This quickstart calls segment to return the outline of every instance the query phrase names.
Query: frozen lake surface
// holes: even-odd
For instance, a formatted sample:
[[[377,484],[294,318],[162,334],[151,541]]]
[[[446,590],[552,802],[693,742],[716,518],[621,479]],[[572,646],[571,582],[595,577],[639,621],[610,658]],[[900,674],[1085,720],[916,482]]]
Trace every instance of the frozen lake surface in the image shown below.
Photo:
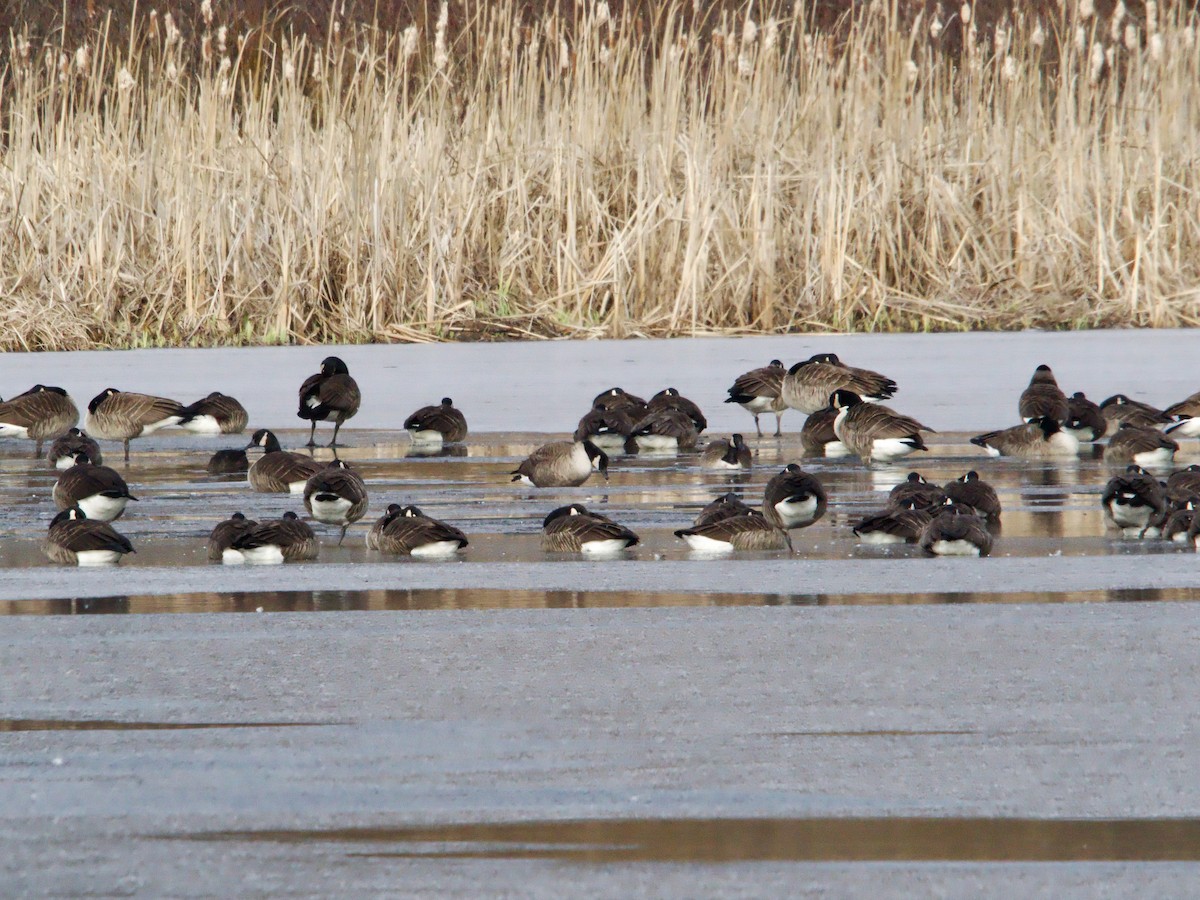
[[[116,571],[49,567],[39,553],[54,477],[15,442],[0,443],[0,656],[3,660],[0,817],[5,895],[262,896],[268,895],[775,896],[825,892],[880,895],[1186,894],[1200,874],[1200,752],[1192,736],[1200,652],[1195,554],[1107,535],[1096,498],[1109,469],[1092,457],[1066,467],[986,459],[965,437],[1014,422],[1016,398],[1037,363],[1052,364],[1062,386],[1099,400],[1118,391],[1165,406],[1199,388],[1186,364],[1196,337],[1179,331],[1001,335],[835,336],[672,341],[158,351],[0,356],[0,393],[9,396],[36,381],[65,386],[81,405],[108,385],[193,400],[216,388],[238,395],[259,425],[298,445],[295,388],[330,352],[343,356],[363,388],[364,407],[343,434],[372,491],[372,509],[339,549],[324,528],[321,560],[282,568],[224,569],[202,559],[203,535],[234,508],[271,516],[298,503],[202,473],[208,454],[245,438],[197,439],[168,431],[136,442],[126,477],[142,500],[116,524],[140,550]],[[785,439],[756,442],[756,468],[745,478],[698,472],[692,458],[615,460],[610,483],[539,492],[508,485],[505,474],[535,444],[573,429],[594,394],[613,383],[646,395],[670,383],[704,407],[712,435],[754,431],[749,415],[721,401],[736,374],[776,357],[791,362],[825,349],[894,377],[902,387],[891,405],[938,428],[929,456],[872,473],[844,461],[806,461],[830,487],[831,514],[796,537],[797,553],[693,559],[672,535],[713,495],[732,489],[752,499],[779,465],[798,457],[799,416],[784,416]],[[941,482],[974,466],[996,484],[1006,509],[1004,527],[991,560],[934,560],[856,548],[847,523],[882,505],[885,491],[912,467]],[[363,531],[388,501],[415,502],[465,529],[473,542],[460,563],[388,562],[362,548]],[[575,499],[603,509],[644,536],[626,560],[594,564],[540,553],[537,528],[548,509]],[[412,459],[396,430],[408,412],[450,394],[473,428],[467,455]],[[1187,440],[1178,464],[1198,461],[1197,442]]]

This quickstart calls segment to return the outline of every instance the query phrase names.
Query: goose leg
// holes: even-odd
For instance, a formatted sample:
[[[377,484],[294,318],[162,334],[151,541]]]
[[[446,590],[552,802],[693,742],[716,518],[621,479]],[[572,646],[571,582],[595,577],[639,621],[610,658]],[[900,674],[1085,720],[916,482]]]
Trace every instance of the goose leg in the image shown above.
[[[782,412],[776,412],[777,425],[775,435],[777,437],[781,437],[781,426]]]
[[[39,438],[36,442],[35,459],[41,459],[43,450],[43,440]]]
[[[329,445],[329,447],[337,447],[337,438],[342,422],[340,417],[335,420],[335,427],[332,441]]]
[[[316,447],[315,436],[316,419],[312,419],[310,425],[310,438],[306,445],[308,447]]]
[[[339,536],[338,546],[341,546],[343,542],[348,529],[349,523],[347,523],[342,526],[341,531],[340,538]]]
[[[127,464],[130,459],[130,439],[126,438],[124,441],[124,460]]]
[[[761,426],[759,420],[759,415],[755,412],[754,417],[755,423],[758,437],[762,438],[762,433]]]

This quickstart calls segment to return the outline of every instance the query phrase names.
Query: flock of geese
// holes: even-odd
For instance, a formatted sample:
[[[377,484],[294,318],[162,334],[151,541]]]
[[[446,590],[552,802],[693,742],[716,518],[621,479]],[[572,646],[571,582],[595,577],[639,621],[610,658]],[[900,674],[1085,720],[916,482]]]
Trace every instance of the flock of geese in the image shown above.
[[[50,441],[49,463],[62,471],[52,493],[58,512],[50,523],[44,546],[47,557],[60,564],[109,565],[135,549],[112,525],[136,499],[118,471],[104,465],[98,440],[122,442],[128,464],[130,441],[171,426],[202,434],[239,434],[250,424],[246,408],[232,396],[214,392],[188,406],[167,398],[107,388],[90,401],[82,430],[76,405],[63,388],[40,385],[0,403],[0,436],[35,440],[37,459]],[[1118,394],[1097,405],[1080,392],[1067,397],[1047,365],[1040,365],[1017,402],[1021,423],[969,439],[991,455],[1043,460],[1074,458],[1082,445],[1109,437],[1103,457],[1127,468],[1110,479],[1101,498],[1107,522],[1128,537],[1169,539],[1195,546],[1200,535],[1200,465],[1174,472],[1164,483],[1148,471],[1171,467],[1180,437],[1200,437],[1200,392],[1163,410]],[[761,438],[760,414],[774,413],[777,437],[787,409],[806,414],[800,437],[806,456],[857,456],[865,465],[890,462],[927,449],[923,435],[934,430],[884,405],[899,389],[895,381],[870,370],[848,366],[827,352],[787,367],[777,360],[736,377],[726,399],[751,413]],[[596,471],[607,480],[610,454],[667,453],[695,450],[708,422],[697,404],[668,387],[645,401],[616,386],[597,394],[571,439],[540,445],[511,474],[511,480],[540,488],[583,485]],[[1002,512],[996,491],[973,470],[943,485],[932,484],[916,472],[891,490],[886,508],[853,525],[853,534],[863,543],[916,543],[930,555],[988,555]],[[274,432],[259,428],[245,449],[218,451],[209,462],[210,473],[244,473],[254,491],[297,494],[312,520],[341,528],[338,544],[369,509],[368,491],[361,475],[337,456],[328,463],[282,448]],[[789,532],[822,519],[829,499],[818,477],[792,462],[767,482],[760,507],[752,507],[730,492],[703,508],[691,526],[674,532],[693,550],[708,552],[792,550]],[[238,512],[216,526],[208,539],[208,558],[226,563],[270,563],[317,558],[320,544],[310,525],[293,512],[260,523]],[[452,556],[469,544],[462,531],[411,506],[392,503],[365,536],[368,548],[385,553],[437,558]],[[640,542],[637,533],[601,514],[575,502],[550,511],[541,525],[543,550],[594,556],[615,555]],[[308,447],[314,447],[317,423],[332,422],[334,448],[341,426],[358,412],[362,394],[343,360],[330,356],[300,385],[297,416],[311,423]],[[466,419],[450,398],[416,411],[403,422],[415,445],[429,447],[460,442],[469,434]],[[726,440],[709,440],[700,454],[700,466],[714,470],[749,470],[752,454],[741,433]]]

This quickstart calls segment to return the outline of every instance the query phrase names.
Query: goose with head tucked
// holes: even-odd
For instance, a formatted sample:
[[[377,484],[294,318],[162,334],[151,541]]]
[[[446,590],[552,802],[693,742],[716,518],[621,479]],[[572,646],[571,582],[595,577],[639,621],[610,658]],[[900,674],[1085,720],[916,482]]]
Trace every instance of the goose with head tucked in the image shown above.
[[[634,429],[634,422],[630,416],[627,407],[619,407],[608,409],[594,407],[581,418],[573,436],[575,441],[590,441],[598,447],[609,452],[621,452]]]
[[[0,437],[12,437],[35,440],[35,458],[41,458],[44,441],[62,437],[79,421],[79,412],[74,402],[63,388],[36,384],[31,389],[6,401],[0,401]]]
[[[1027,459],[1065,459],[1078,457],[1079,441],[1063,430],[1059,423],[1047,416],[1032,422],[997,431],[990,432],[971,438],[970,442],[986,450],[993,457],[1008,456]]]
[[[223,551],[222,561],[227,564],[278,564],[287,561],[302,561],[316,559],[319,553],[319,544],[313,530],[293,512],[287,511],[279,519],[265,521],[247,530],[232,541],[231,546]]]
[[[849,449],[838,439],[834,426],[839,411],[830,405],[807,416],[800,432],[800,438],[805,456],[811,456],[831,458],[841,458],[849,455]]]
[[[752,461],[750,448],[745,444],[743,436],[739,433],[734,433],[728,441],[721,439],[710,441],[701,454],[701,466],[706,469],[742,471],[751,469]]]
[[[374,523],[366,538],[368,549],[398,555],[410,555],[417,558],[447,558],[453,556],[468,545],[469,541],[462,531],[453,526],[424,514],[418,507],[410,505],[404,506],[393,503],[387,507],[383,516]]]
[[[1169,434],[1174,434],[1180,437],[1200,437],[1200,392],[1196,392],[1181,401],[1167,407],[1163,412],[1174,421],[1164,429]]]
[[[789,407],[810,415],[830,405],[830,396],[839,390],[847,390],[866,400],[873,401],[890,399],[897,390],[896,382],[870,370],[849,367],[843,364],[836,354],[816,354],[809,359],[793,365],[781,382],[781,399]]]
[[[1104,450],[1104,458],[1107,463],[1113,465],[1126,465],[1131,463],[1142,467],[1157,468],[1170,466],[1179,447],[1178,442],[1163,434],[1158,428],[1139,426],[1123,422],[1109,440]]]
[[[973,508],[992,525],[999,523],[1002,510],[1000,501],[996,491],[990,484],[982,479],[976,471],[972,470],[962,476],[946,483],[942,490],[953,502]]]
[[[924,528],[932,518],[930,509],[918,506],[918,501],[910,498],[897,505],[865,518],[852,527],[852,531],[862,544],[883,544],[916,543],[920,538]]]
[[[928,509],[941,506],[946,498],[946,493],[941,487],[928,481],[924,476],[917,472],[910,472],[905,480],[890,490],[888,503],[891,508],[901,508],[910,502],[915,503],[917,508]]]
[[[51,522],[43,547],[44,552],[51,561],[59,564],[85,566],[113,564],[119,562],[124,555],[135,552],[129,540],[106,522],[88,519],[83,510],[78,507],[72,507],[58,513]]]
[[[988,556],[992,550],[993,539],[984,519],[972,508],[948,499],[944,505],[938,508],[923,529],[919,541],[921,548],[930,555],[945,556]]]
[[[705,553],[723,553],[735,551],[766,551],[792,549],[791,541],[786,532],[762,516],[752,513],[724,518],[701,525],[675,531],[675,535],[685,541],[691,550]]]
[[[728,492],[716,498],[700,510],[693,522],[693,526],[696,527],[725,518],[741,515],[761,514],[746,504],[734,492]]]
[[[536,448],[511,474],[511,482],[521,482],[537,487],[565,487],[582,485],[597,469],[607,481],[608,456],[590,441],[557,441]]]
[[[1046,417],[1053,419],[1061,424],[1069,418],[1069,405],[1067,397],[1059,387],[1050,367],[1044,364],[1037,367],[1027,387],[1020,396],[1018,405],[1021,418],[1026,422]]]
[[[83,452],[76,457],[75,465],[61,473],[53,489],[52,496],[57,507],[61,510],[77,507],[83,511],[89,520],[107,522],[114,521],[122,515],[129,501],[135,501],[121,475],[110,467],[92,464]]]
[[[319,372],[305,379],[299,390],[299,404],[298,417],[311,421],[308,446],[315,446],[315,425],[321,421],[334,421],[334,431],[330,446],[337,446],[337,438],[341,425],[358,412],[361,402],[361,392],[344,361],[334,355],[323,360]]]
[[[205,397],[183,408],[179,426],[192,433],[208,435],[229,434],[241,434],[245,429],[249,420],[248,412],[236,398],[220,392],[211,392]]]
[[[638,543],[640,538],[629,529],[607,517],[590,511],[581,504],[571,504],[554,510],[545,517],[542,528],[542,549],[547,552],[581,553],[587,556],[613,556]]]
[[[813,474],[805,472],[799,465],[792,463],[771,478],[765,486],[762,507],[763,516],[772,524],[785,530],[807,527],[821,518],[827,510],[827,494],[819,479]]]
[[[308,479],[304,489],[304,504],[310,515],[321,523],[341,526],[338,545],[342,544],[348,527],[363,517],[368,507],[368,492],[362,477],[343,460],[335,459]]]
[[[76,459],[81,453],[94,465],[102,465],[103,459],[99,444],[79,428],[73,426],[66,434],[56,439],[51,446],[48,455],[50,466],[60,470],[68,469],[75,465]]]
[[[934,430],[911,417],[900,414],[881,404],[865,402],[858,394],[841,388],[830,397],[830,404],[839,411],[834,425],[837,436],[851,452],[867,464],[873,461],[886,462],[901,458],[919,450],[928,450],[920,433]]]
[[[775,437],[781,436],[781,417],[787,407],[781,396],[783,378],[787,373],[787,369],[779,359],[773,359],[767,366],[753,369],[738,376],[731,387],[727,389],[728,397],[724,402],[729,403],[737,403],[753,415],[758,436],[763,437],[759,417],[763,412],[771,412],[776,416],[777,424]]]
[[[629,393],[620,387],[614,387],[597,394],[592,402],[592,407],[607,410],[623,409],[634,421],[644,414],[648,406],[647,401],[640,397]]]
[[[1105,435],[1108,430],[1108,421],[1100,407],[1089,399],[1081,392],[1075,392],[1068,400],[1068,417],[1062,426],[1063,430],[1081,442],[1095,442]]]
[[[403,426],[409,433],[414,443],[431,444],[456,443],[463,441],[469,432],[464,414],[454,406],[453,399],[444,396],[439,404],[422,407],[408,417]]]
[[[1167,479],[1165,489],[1169,501],[1176,503],[1181,503],[1194,498],[1200,499],[1200,465],[1192,464],[1184,469],[1171,473]]]
[[[1101,402],[1100,407],[1111,428],[1117,428],[1124,423],[1145,427],[1157,428],[1172,423],[1172,418],[1163,411],[1147,403],[1133,399],[1123,394],[1115,394]]]
[[[626,443],[625,449],[627,453],[636,453],[642,450],[652,452],[667,453],[694,449],[698,440],[698,433],[693,420],[683,410],[674,408],[649,409],[635,425],[634,429]]]
[[[232,514],[230,518],[219,523],[215,526],[209,536],[207,543],[207,556],[210,561],[222,561],[226,550],[232,548],[234,542],[254,528],[258,526],[259,522],[247,518],[241,511]]]
[[[150,434],[162,428],[180,424],[184,414],[184,406],[176,400],[156,396],[107,388],[91,400],[85,422],[85,429],[96,439],[122,441],[124,446],[124,460],[128,463],[130,443],[132,439]]]
[[[1163,539],[1176,543],[1187,543],[1195,518],[1196,508],[1200,500],[1189,499],[1181,506],[1173,508],[1167,517],[1161,535]]]
[[[253,436],[251,442],[245,449],[259,448],[264,452],[247,470],[247,480],[255,491],[266,493],[303,493],[309,479],[324,468],[323,464],[306,455],[283,450],[274,434],[269,429],[259,429]]]
[[[647,412],[654,412],[668,410],[677,410],[685,414],[692,422],[698,434],[702,432],[707,428],[707,420],[696,403],[681,395],[675,387],[668,387],[655,394],[647,404]]]
[[[1168,511],[1166,494],[1160,482],[1138,465],[1130,465],[1126,471],[1110,478],[1102,494],[1101,501],[1107,523],[1123,532],[1123,536],[1133,538],[1158,537]]]

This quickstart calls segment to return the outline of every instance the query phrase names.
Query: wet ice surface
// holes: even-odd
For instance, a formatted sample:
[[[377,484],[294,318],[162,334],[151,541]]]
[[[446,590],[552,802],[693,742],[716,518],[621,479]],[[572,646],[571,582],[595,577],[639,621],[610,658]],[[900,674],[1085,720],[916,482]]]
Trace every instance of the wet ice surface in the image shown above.
[[[0,443],[0,615],[0,631],[0,824],[2,893],[17,895],[245,896],[288,895],[562,896],[1007,895],[1186,894],[1195,881],[1198,748],[1193,733],[1200,636],[1192,602],[1197,595],[1196,556],[1158,543],[1122,542],[1105,533],[1096,496],[1109,471],[1092,458],[1067,467],[988,460],[965,436],[1013,422],[1016,398],[1037,363],[1051,363],[1065,388],[1099,398],[1119,390],[1163,405],[1196,390],[1190,370],[1161,360],[1191,357],[1188,332],[822,338],[344,350],[367,398],[344,453],[367,476],[373,506],[339,550],[323,526],[320,561],[281,567],[224,568],[203,559],[204,535],[234,508],[263,517],[299,507],[297,498],[262,494],[202,473],[211,451],[240,441],[161,434],[136,443],[127,477],[140,501],[116,524],[140,550],[116,570],[86,572],[48,565],[36,547],[51,514],[52,471],[30,463],[27,445]],[[757,442],[756,470],[743,482],[698,470],[694,459],[614,460],[611,482],[543,492],[509,485],[504,474],[534,445],[571,428],[597,390],[615,382],[642,392],[673,384],[704,406],[715,434],[753,431],[749,415],[719,402],[735,374],[773,358],[798,359],[825,348],[900,380],[895,406],[940,429],[931,454],[873,473],[848,462],[813,462],[833,498],[827,519],[796,535],[797,553],[694,560],[672,535],[710,497],[731,488],[756,501],[769,474],[795,457],[798,420],[785,418],[786,440]],[[65,384],[81,404],[108,384],[194,398],[216,388],[241,396],[253,418],[295,447],[294,388],[327,352],[324,348],[0,357],[0,394],[40,382]],[[940,482],[975,467],[998,487],[1006,513],[993,560],[937,560],[856,548],[846,522],[883,504],[884,490],[913,467]],[[363,549],[366,526],[390,502],[413,502],[465,529],[473,542],[459,562],[386,560]],[[599,564],[541,554],[537,527],[547,510],[575,499],[597,507],[642,533],[645,544],[623,559]],[[473,430],[466,457],[411,459],[395,429],[406,412],[449,393],[466,412]],[[870,851],[868,866],[795,836],[814,828]],[[553,372],[553,389],[512,379],[511,372]]]

